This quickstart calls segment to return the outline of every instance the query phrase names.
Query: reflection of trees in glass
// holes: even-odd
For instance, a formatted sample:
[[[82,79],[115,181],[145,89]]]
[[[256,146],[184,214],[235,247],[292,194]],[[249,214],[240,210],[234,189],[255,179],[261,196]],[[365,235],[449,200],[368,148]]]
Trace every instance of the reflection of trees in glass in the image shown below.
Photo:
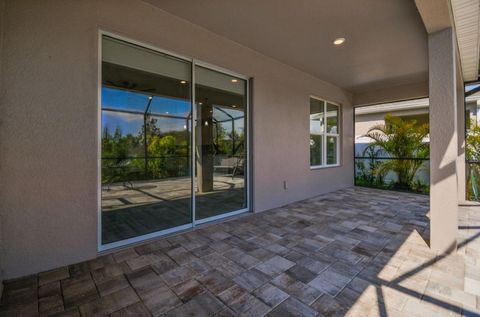
[[[315,166],[322,165],[322,136],[317,134],[310,134],[310,164],[311,166]]]
[[[377,168],[377,173],[386,173],[390,171],[394,172],[398,178],[395,187],[403,189],[410,189],[422,186],[413,180],[417,172],[424,163],[423,159],[428,159],[429,155],[429,145],[423,141],[428,136],[429,130],[428,124],[417,125],[416,120],[406,120],[387,114],[385,117],[385,124],[372,127],[365,135],[374,141],[366,148],[380,149],[383,155],[397,159],[388,159],[382,162]]]
[[[188,175],[188,142],[184,136],[186,132],[179,132],[175,131],[165,135],[153,135],[149,137],[147,149],[148,153],[148,172],[151,177],[155,179],[163,178],[184,176]]]
[[[184,176],[188,175],[189,170],[188,161],[188,133],[185,131],[172,131],[162,132],[157,125],[157,119],[152,117],[148,117],[146,123],[137,135],[128,134],[123,136],[119,126],[112,135],[108,127],[104,128],[102,134],[102,183],[123,182],[135,180],[156,179]],[[146,140],[147,147],[146,152],[144,146]]]
[[[136,137],[130,134],[122,135],[121,127],[117,127],[112,135],[109,130],[108,126],[103,129],[102,138],[102,156],[105,158],[110,158],[117,159],[117,162],[121,161],[129,157],[136,156],[141,156],[143,147],[141,141]]]
[[[235,130],[228,132],[221,122],[214,125],[214,141],[215,151],[217,155],[243,156],[244,150],[244,132],[243,130],[239,133]]]
[[[158,179],[174,177],[189,176],[189,134],[184,126],[189,124],[185,120],[174,118],[160,118],[156,116],[147,116],[145,124],[141,126],[137,135],[129,134],[124,135],[118,125],[112,133],[108,126],[104,127],[102,133],[102,183],[124,182],[138,180]],[[216,155],[242,157],[244,153],[244,131],[238,129],[228,130],[220,123],[216,123],[215,128],[214,146]],[[158,120],[168,120],[175,127],[183,128],[183,130],[175,130],[170,126],[170,130],[164,130],[164,125],[160,124]]]

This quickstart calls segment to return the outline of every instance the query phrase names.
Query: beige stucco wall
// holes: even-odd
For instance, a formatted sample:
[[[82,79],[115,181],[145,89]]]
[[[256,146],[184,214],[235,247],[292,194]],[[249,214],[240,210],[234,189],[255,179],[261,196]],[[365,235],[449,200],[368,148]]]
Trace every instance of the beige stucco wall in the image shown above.
[[[95,257],[97,253],[98,137],[97,70],[98,32],[99,28],[229,69],[254,78],[253,140],[254,156],[254,210],[258,212],[353,184],[353,133],[351,95],[336,87],[219,36],[140,1],[114,0],[53,1],[17,0],[6,3],[4,67],[1,77],[5,84],[0,129],[0,165],[2,169],[2,189],[0,196],[4,209],[5,257],[4,266],[6,278],[11,278]],[[310,171],[309,165],[309,98],[310,93],[342,104],[343,126],[342,167]],[[288,181],[288,190],[283,189],[283,180]]]
[[[456,78],[456,82],[457,112],[457,135],[458,139],[457,143],[458,151],[456,166],[457,179],[458,199],[459,203],[462,203],[466,201],[466,180],[467,176],[466,165],[466,143],[465,136],[466,138],[465,129],[466,131],[465,122],[465,88],[459,59],[457,57]]]

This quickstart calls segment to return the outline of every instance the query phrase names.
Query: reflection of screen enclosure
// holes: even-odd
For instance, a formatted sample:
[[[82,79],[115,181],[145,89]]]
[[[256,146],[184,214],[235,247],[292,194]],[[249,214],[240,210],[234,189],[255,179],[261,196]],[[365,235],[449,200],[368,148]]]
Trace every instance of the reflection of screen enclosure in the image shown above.
[[[245,141],[246,113],[246,81],[238,78],[197,66],[195,80],[196,108],[193,112],[196,129],[192,132],[192,63],[142,47],[104,36],[102,42],[102,95],[101,160],[102,201],[102,245],[162,231],[192,226],[193,211],[197,210],[195,219],[206,219],[246,208],[246,145]],[[192,206],[192,167],[196,172],[196,204]],[[192,155],[196,155],[196,165],[192,166]],[[197,144],[192,152],[192,140]]]
[[[201,219],[224,213],[228,211],[246,208],[245,181],[244,165],[245,161],[245,111],[246,107],[245,86],[245,81],[221,73],[197,66],[195,70],[196,80],[195,94],[196,102],[197,124],[196,130],[197,166],[196,180],[198,193],[206,193],[196,198],[196,213],[197,219]]]

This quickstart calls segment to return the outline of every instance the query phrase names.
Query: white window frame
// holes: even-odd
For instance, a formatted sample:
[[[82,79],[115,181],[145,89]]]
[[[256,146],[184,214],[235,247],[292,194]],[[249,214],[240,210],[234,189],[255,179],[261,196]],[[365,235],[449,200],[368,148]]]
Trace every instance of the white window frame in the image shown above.
[[[311,100],[314,99],[323,102],[325,119],[324,126],[324,130],[321,134],[322,138],[322,165],[310,165],[311,170],[327,168],[333,167],[337,167],[341,165],[341,146],[342,142],[341,135],[341,117],[342,119],[341,110],[341,104],[311,95],[309,97],[309,139],[311,130],[310,121],[310,114]],[[327,103],[333,105],[334,105],[338,108],[337,117],[337,133],[327,133]],[[337,140],[336,155],[337,161],[333,164],[327,164],[327,137],[335,137]],[[311,162],[311,158],[309,155],[309,162]]]

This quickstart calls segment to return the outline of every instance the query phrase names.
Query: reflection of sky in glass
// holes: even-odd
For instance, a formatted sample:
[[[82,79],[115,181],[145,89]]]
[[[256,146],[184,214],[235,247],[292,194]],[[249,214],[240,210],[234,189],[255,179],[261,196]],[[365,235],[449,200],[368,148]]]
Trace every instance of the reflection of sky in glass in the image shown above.
[[[239,134],[244,131],[244,114],[243,110],[239,110],[228,108],[223,108],[223,107],[219,110],[218,106],[213,108],[213,115],[216,120],[221,122],[223,126],[227,132],[231,132],[232,128],[231,127],[231,119],[234,118],[235,120],[234,125],[235,123],[235,131]]]
[[[160,129],[161,133],[166,133],[170,131],[185,131],[187,128],[187,121],[184,119],[171,118],[163,117],[153,117],[157,120],[156,124],[156,128],[157,127]]]
[[[124,110],[137,111],[144,112],[146,107],[148,103],[148,95],[144,94],[136,93],[129,91],[117,89],[102,87],[102,108],[111,108],[120,110]]]
[[[117,127],[121,129],[122,135],[133,134],[131,135],[137,136],[140,132],[143,126],[143,116],[139,115],[106,111],[102,111],[102,132],[105,127],[108,127],[109,133],[113,135]]]
[[[111,108],[120,110],[124,110],[144,112],[148,104],[149,99],[147,98],[151,95],[136,92],[112,88],[102,87],[102,108]],[[183,100],[165,97],[153,96],[152,102],[150,108],[150,113],[165,114],[186,117],[190,111],[190,102],[187,100]]]
[[[182,100],[170,98],[160,97],[157,96],[153,98],[152,103],[150,107],[150,112],[156,114],[167,114],[186,118],[189,114],[191,105],[188,100]]]
[[[149,100],[149,95],[120,89],[102,87],[102,108],[107,108],[121,110],[144,112]],[[103,111],[102,120],[102,129],[107,126],[112,135],[118,126],[121,130],[123,135],[129,134],[136,135],[138,134],[143,125],[143,115],[115,112]],[[187,100],[183,100],[158,96],[154,96],[150,108],[150,113],[154,113],[182,117],[188,117],[190,110],[190,102]],[[162,132],[173,131],[181,131],[185,130],[186,120],[179,119],[162,118],[158,117],[157,125]]]
[[[102,131],[107,125],[109,131],[112,135],[118,126],[121,130],[123,135],[131,134],[136,136],[138,135],[143,126],[143,116],[135,114],[123,113],[107,111],[103,111],[102,120]],[[186,131],[187,121],[184,119],[171,118],[161,117],[153,117],[157,120],[156,125],[162,133],[166,133],[170,131]]]

